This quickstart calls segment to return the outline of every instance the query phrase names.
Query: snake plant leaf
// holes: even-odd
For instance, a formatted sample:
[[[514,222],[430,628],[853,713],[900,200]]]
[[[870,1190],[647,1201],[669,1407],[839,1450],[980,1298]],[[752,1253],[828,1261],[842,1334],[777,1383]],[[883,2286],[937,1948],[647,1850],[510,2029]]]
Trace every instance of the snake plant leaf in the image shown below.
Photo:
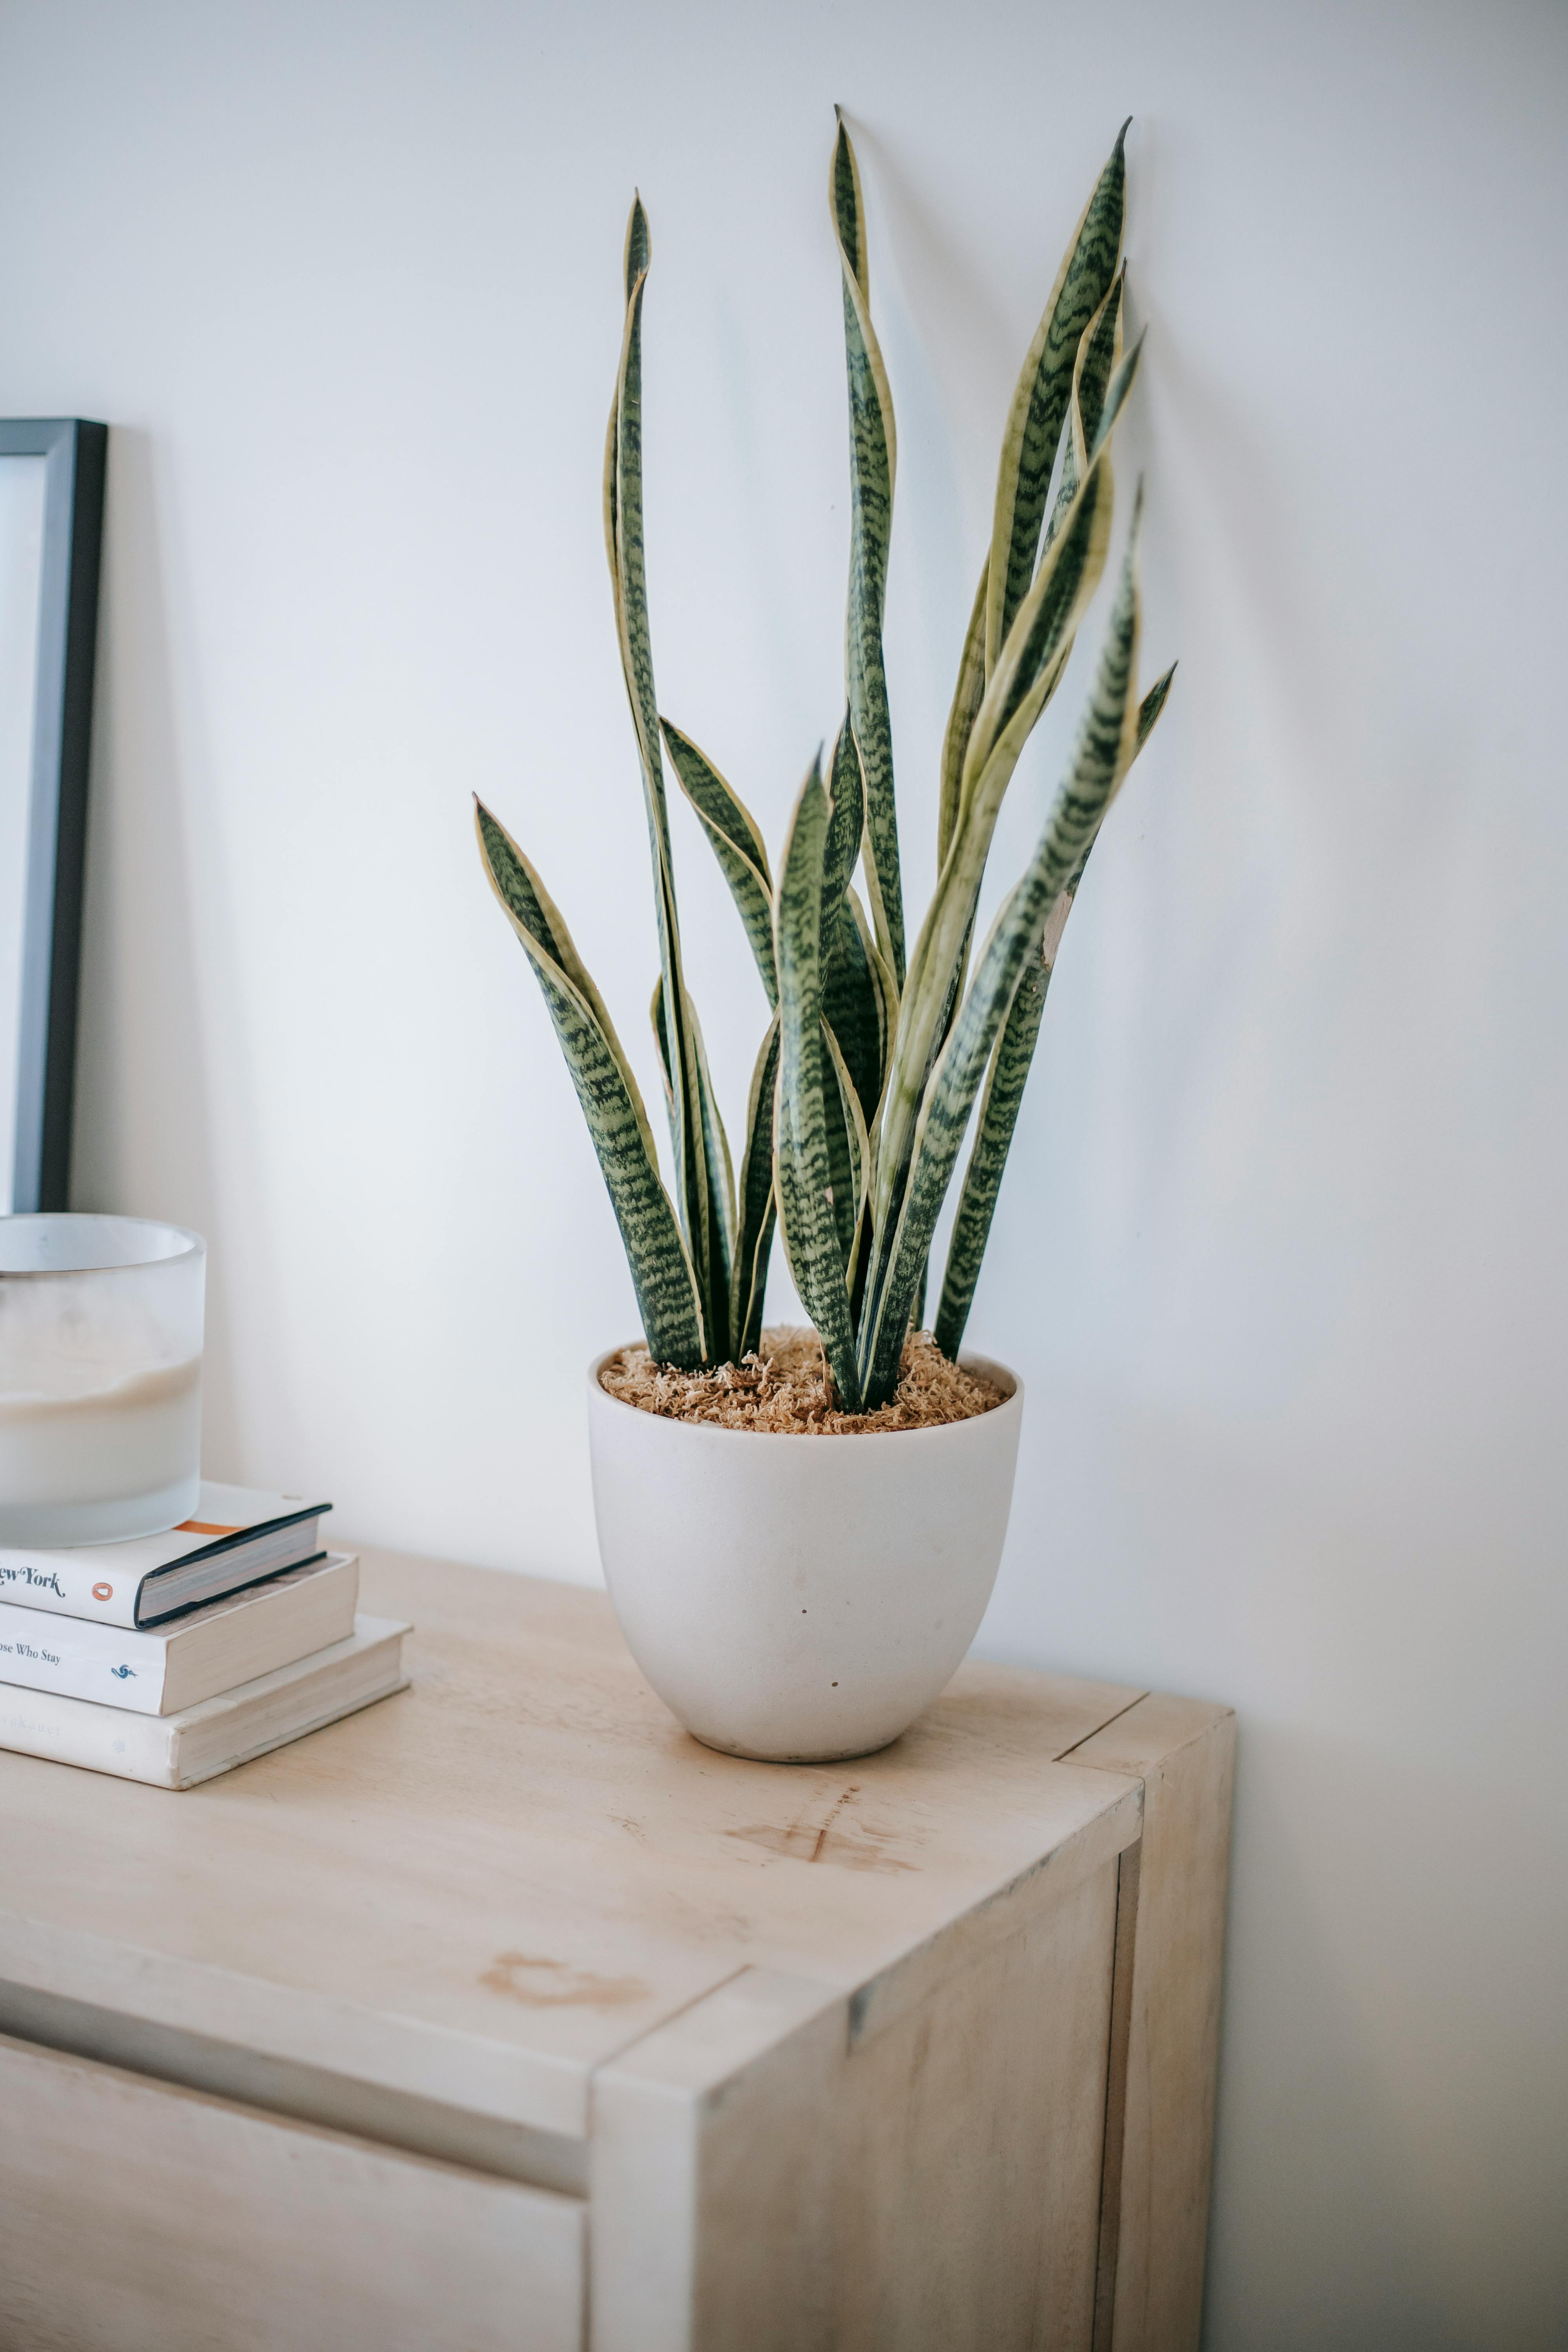
[[[858,1095],[834,1034],[825,1019],[821,1032],[840,1103],[845,1138],[848,1192],[841,1202],[835,1176],[834,1208],[847,1266],[853,1258],[856,1234],[865,1200],[866,1181],[870,1162],[869,1138]]]
[[[1079,618],[1100,581],[1108,545],[1115,494],[1110,463],[1110,439],[1135,376],[1142,346],[1141,341],[1119,365],[1107,389],[1099,430],[1082,478],[1065,510],[1058,535],[1048,546],[976,717],[961,782],[959,826],[965,861],[978,885],[1000,803],[1025,741],[1054,691],[1071,652]]]
[[[978,843],[987,847],[997,811],[1025,740],[1054,692],[1071,653],[1079,622],[1101,577],[1110,527],[1114,493],[1110,463],[1110,440],[1138,371],[1142,339],[1117,366],[1104,396],[1100,425],[1081,478],[1058,519],[1059,528],[1044,551],[1037,577],[1016,615],[1012,633],[976,715],[961,781],[959,825],[971,858]]]
[[[975,1138],[960,1193],[933,1333],[939,1349],[953,1361],[961,1346],[1042,1018],[1054,962],[1044,947],[1029,961],[1018,983],[993,1053],[981,1105]]]
[[[994,673],[1013,622],[1033,580],[1049,488],[1081,337],[1113,284],[1121,247],[1125,198],[1124,123],[1069,246],[1019,376],[1003,442],[989,565],[985,643],[986,677]]]
[[[1121,323],[1126,274],[1124,266],[1080,340],[1068,405],[1068,430],[1063,436],[1063,467],[1058,499],[1046,531],[1044,545],[1048,550],[1069,509],[1092,449],[1099,445],[1109,383],[1121,362]],[[959,678],[944,739],[939,807],[938,864],[943,864],[957,824],[964,764],[986,682],[985,638],[990,569],[989,556],[981,578],[961,660]],[[1120,383],[1117,411],[1131,386],[1131,371]],[[1059,659],[1052,687],[1066,663]]]
[[[830,811],[817,761],[805,782],[795,811],[775,893],[775,956],[780,989],[780,1050],[774,1130],[774,1186],[786,1255],[797,1291],[822,1339],[828,1367],[845,1411],[858,1410],[859,1392],[844,1255],[836,1221],[830,1167],[822,1034],[820,965],[822,877]]]
[[[1052,912],[1076,873],[1137,750],[1136,671],[1139,623],[1136,554],[1142,501],[1138,502],[1093,688],[1079,728],[1072,761],[1032,859],[995,919],[967,995],[938,1058],[921,1101],[908,1178],[891,1242],[879,1256],[861,1327],[859,1365],[868,1410],[892,1395],[909,1315],[965,1129],[994,1045],[1031,955],[1039,953]]]
[[[956,829],[910,961],[886,1094],[877,1172],[876,1215],[879,1253],[890,1246],[900,1192],[907,1173],[921,1095],[947,1030],[1000,805],[1023,747],[1065,666],[1080,614],[1099,583],[1107,552],[1113,496],[1108,446],[1103,445],[1091,460],[1062,530],[1042,562],[975,719],[966,759]]]
[[[851,1147],[851,1175],[853,1189],[851,1232],[858,1226],[867,1198],[867,1187],[871,1163],[872,1145],[858,1091],[834,1034],[825,1021],[823,1027],[824,1041],[842,1102]],[[847,1259],[853,1257],[853,1243],[846,1252]]]
[[[1109,457],[1110,438],[1138,370],[1142,340],[1120,364],[1106,393],[1099,432],[1084,472],[1063,513],[1061,530],[1045,553],[1036,580],[1016,615],[1013,633],[994,670],[976,723],[965,765],[963,790],[989,757],[996,740],[1056,664],[1056,676],[1070,646],[1078,618],[1100,575],[1111,516],[1112,492]]]
[[[585,1000],[597,1024],[611,1042],[637,1105],[650,1153],[653,1140],[629,1066],[616,1041],[611,1018],[588,971],[578,956],[563,920],[536,871],[510,835],[476,794],[474,798],[476,833],[489,884],[526,946],[536,947],[560,968],[567,980]]]
[[[1137,749],[1141,751],[1163,711],[1169,696],[1177,666],[1173,662],[1144,697],[1139,710],[1137,739]]]
[[[879,994],[850,909],[848,878],[863,846],[864,772],[847,710],[836,742],[831,773],[830,813],[824,857],[821,940],[822,997],[827,1045],[841,1084],[853,1097],[839,1103],[825,1082],[825,1109],[834,1216],[847,1262],[853,1253],[868,1153],[864,1147],[866,1119],[874,1114],[881,1082],[882,1010]]]
[[[626,301],[630,306],[638,284],[647,276],[651,257],[651,240],[646,211],[642,205],[639,191],[634,191],[634,204],[629,216],[624,253],[624,282]]]
[[[623,668],[650,805],[649,819],[668,842],[647,605],[641,454],[641,314],[650,258],[650,237],[639,196],[634,200],[626,239],[626,309],[615,402],[606,449],[605,500],[606,539]]]
[[[1075,364],[1074,383],[1069,410],[1080,434],[1074,460],[1080,475],[1089,455],[1099,444],[1110,385],[1120,373],[1123,358],[1123,333],[1126,310],[1127,266],[1124,260],[1100,310],[1085,332]]]
[[[900,999],[897,984],[878,947],[870,916],[852,887],[845,894],[864,961],[870,974],[878,1002],[877,1014],[882,1082],[885,1078],[899,1017]]]
[[[1057,500],[1046,529],[1045,545],[1048,547],[1068,509],[1100,436],[1109,388],[1121,365],[1126,271],[1124,264],[1100,309],[1086,329],[1079,344],[1062,446],[1062,464]]]
[[[842,1066],[842,1057],[835,1049],[826,1020],[822,1025],[825,1061],[822,1073],[824,1132],[826,1156],[827,1192],[847,1284],[847,1269],[853,1254],[859,1205],[858,1184],[862,1162],[857,1156],[851,1110],[843,1098],[844,1087],[854,1095],[846,1073],[841,1085],[836,1074]]]
[[[776,1218],[773,1171],[774,1110],[780,1045],[780,1024],[776,1011],[757,1055],[749,1095],[746,1139],[740,1172],[738,1208],[739,1226],[732,1291],[731,1360],[738,1362],[760,1345],[768,1266]]]
[[[1038,955],[1026,966],[993,1054],[949,1247],[942,1297],[933,1332],[939,1349],[951,1360],[955,1359],[962,1342],[1037,1036],[1060,940],[1093,845],[1092,840],[1049,916]],[[1165,704],[1175,671],[1173,664],[1146,694],[1139,707],[1133,758],[1142,751]]]
[[[841,263],[850,425],[851,535],[846,636],[847,678],[853,726],[865,772],[866,877],[879,948],[901,986],[904,972],[905,941],[891,741],[882,640],[889,546],[896,465],[896,434],[890,392],[870,316],[865,212],[858,162],[840,110],[830,182],[832,209]]]
[[[847,710],[836,741],[828,784],[830,814],[824,861],[823,906],[823,947],[826,955],[847,913],[846,893],[863,845],[865,818],[865,782],[863,763],[853,733],[850,713]]]
[[[1109,457],[1110,436],[1136,373],[1141,346],[1134,348],[1118,370],[1107,394],[1100,435],[1084,473],[1022,605],[974,719],[961,779],[957,833],[963,836],[963,855],[971,866],[978,850],[983,864],[997,811],[1024,741],[1050,698],[1071,650],[1079,619],[1100,582],[1107,551],[1115,495]],[[999,759],[1005,738],[1009,748]]]
[[[639,198],[635,199],[628,224],[625,258],[626,312],[614,413],[606,446],[605,516],[618,640],[641,768],[654,878],[679,1205],[709,1329],[716,1337],[729,1328],[724,1202],[714,1187],[715,1162],[694,1017],[684,982],[647,604],[642,469],[641,317],[651,249],[647,219]]]
[[[571,941],[564,925],[532,866],[487,808],[476,801],[476,827],[487,876],[536,972],[583,1109],[625,1245],[647,1341],[655,1360],[693,1370],[708,1360],[702,1307],[692,1265],[659,1172],[643,1102],[606,1012]]]
[[[729,1145],[712,1083],[700,1023],[688,1000],[699,1085],[699,1102],[710,1213],[710,1318],[717,1342],[730,1330],[732,1314],[732,1286],[737,1238],[735,1181]]]
[[[720,1113],[696,1011],[688,998],[688,1012],[696,1056],[701,1138],[712,1223],[713,1263],[710,1270],[711,1297],[708,1313],[724,1317],[714,1331],[728,1334],[734,1311],[733,1285],[736,1244],[735,1181],[727,1138]],[[677,1118],[663,982],[655,983],[650,1004],[650,1019],[658,1045],[673,1148],[679,1156],[681,1139]]]
[[[939,797],[938,868],[944,864],[957,823],[964,763],[974,723],[984,698],[985,680],[985,629],[990,571],[988,559],[980,579],[961,658],[959,676],[943,740]]]
[[[941,1299],[933,1330],[936,1345],[952,1360],[960,1349],[1037,1038],[1060,937],[1089,855],[1086,849],[1076,872],[1052,910],[1039,953],[1026,966],[994,1050],[951,1237]],[[1168,694],[1173,666],[1144,698],[1140,708],[1136,748],[1141,751]]]
[[[755,821],[716,768],[687,736],[664,719],[660,727],[679,782],[704,826],[742,919],[771,1008],[776,1007],[777,994],[772,929],[772,882],[765,846]]]
[[[823,1012],[857,1097],[863,1120],[869,1126],[875,1121],[885,1074],[889,1020],[883,987],[886,968],[879,965],[868,919],[858,899],[851,899],[840,922],[832,949],[823,957]]]
[[[654,986],[649,1009],[649,1016],[658,1048],[668,1118],[670,1125],[673,1149],[679,1158],[680,1146],[679,1129],[676,1122],[675,1102],[668,1039],[665,1018],[665,998],[662,978]]]

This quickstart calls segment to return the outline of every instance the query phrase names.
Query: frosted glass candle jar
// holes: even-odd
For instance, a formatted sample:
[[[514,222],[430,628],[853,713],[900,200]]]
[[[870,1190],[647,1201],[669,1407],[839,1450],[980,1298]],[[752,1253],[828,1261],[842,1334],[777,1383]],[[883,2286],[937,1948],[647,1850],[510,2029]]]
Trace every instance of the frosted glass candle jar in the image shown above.
[[[0,1546],[54,1546],[115,1541],[170,1528],[192,1515],[198,1495],[205,1249],[201,1237],[172,1225],[126,1217],[58,1213],[0,1217]]]

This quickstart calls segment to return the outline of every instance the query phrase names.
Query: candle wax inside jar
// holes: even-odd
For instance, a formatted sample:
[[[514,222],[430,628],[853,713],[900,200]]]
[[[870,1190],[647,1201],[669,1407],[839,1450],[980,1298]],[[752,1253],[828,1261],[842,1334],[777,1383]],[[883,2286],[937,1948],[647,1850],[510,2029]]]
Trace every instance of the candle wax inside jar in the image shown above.
[[[0,1505],[62,1505],[109,1501],[172,1488],[189,1474],[199,1449],[201,1357],[116,1373],[79,1358],[67,1366],[50,1366],[47,1391],[33,1386],[16,1366],[6,1367],[6,1385],[0,1391]]]

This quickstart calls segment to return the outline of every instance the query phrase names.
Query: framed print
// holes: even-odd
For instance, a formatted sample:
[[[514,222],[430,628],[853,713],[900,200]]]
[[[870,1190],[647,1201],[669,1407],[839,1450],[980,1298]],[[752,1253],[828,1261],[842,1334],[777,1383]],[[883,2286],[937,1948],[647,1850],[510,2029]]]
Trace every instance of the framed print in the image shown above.
[[[88,779],[107,434],[104,425],[75,419],[0,420],[0,1213],[65,1209],[68,1203]]]

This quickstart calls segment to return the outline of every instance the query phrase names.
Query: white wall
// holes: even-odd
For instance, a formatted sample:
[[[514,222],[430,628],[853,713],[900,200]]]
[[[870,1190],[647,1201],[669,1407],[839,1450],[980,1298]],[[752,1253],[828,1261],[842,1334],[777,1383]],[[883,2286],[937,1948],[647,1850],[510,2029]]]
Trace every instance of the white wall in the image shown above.
[[[208,1467],[219,1475],[329,1490],[363,1536],[575,1578],[595,1573],[578,1385],[589,1353],[635,1320],[617,1239],[541,1002],[479,874],[466,796],[484,792],[535,853],[651,1080],[643,1011],[656,961],[635,764],[614,649],[597,505],[626,205],[640,182],[657,242],[647,321],[653,617],[663,706],[723,764],[776,839],[795,783],[837,710],[846,511],[839,303],[824,194],[834,99],[855,121],[873,208],[873,279],[902,428],[890,645],[911,897],[930,887],[935,747],[985,528],[1000,418],[1063,241],[1123,112],[1133,111],[1131,263],[1150,347],[1121,477],[1149,467],[1147,664],[1184,658],[1171,713],[1108,831],[1069,932],[972,1331],[1032,1385],[1012,1543],[986,1637],[997,1653],[1234,1699],[1244,1727],[1208,2334],[1226,2352],[1542,2347],[1568,2338],[1562,1455],[1567,824],[1562,749],[1566,39],[1561,9],[1523,5],[165,5],[6,0],[0,27],[0,411],[93,415],[114,425],[89,883],[77,1200],[193,1222],[213,1243]],[[682,810],[677,842],[693,968],[721,1085],[738,1099],[763,1015],[737,928]],[[1068,709],[1019,780],[997,871],[1018,860],[1051,784]]]

